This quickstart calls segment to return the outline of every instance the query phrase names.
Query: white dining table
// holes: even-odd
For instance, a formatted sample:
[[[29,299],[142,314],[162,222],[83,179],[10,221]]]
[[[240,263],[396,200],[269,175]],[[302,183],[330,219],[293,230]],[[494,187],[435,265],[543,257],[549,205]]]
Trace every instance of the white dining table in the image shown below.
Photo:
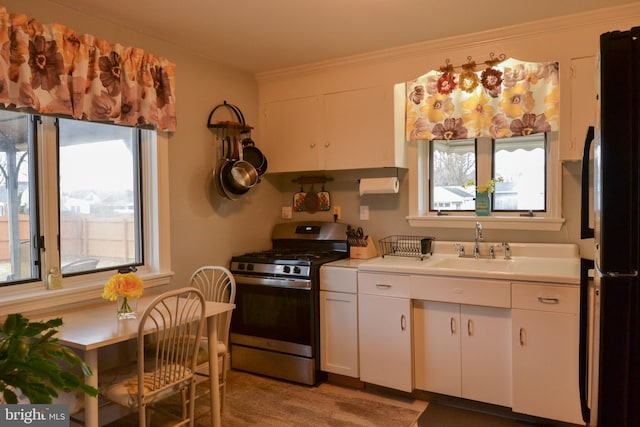
[[[121,320],[116,318],[116,307],[114,302],[103,301],[98,303],[70,309],[59,310],[52,314],[38,316],[38,321],[58,317],[62,318],[63,324],[58,330],[57,337],[60,343],[74,349],[81,350],[83,359],[92,371],[93,375],[85,377],[85,384],[98,388],[98,350],[104,347],[137,338],[139,319],[127,319]],[[217,349],[217,321],[220,314],[230,311],[235,308],[235,304],[206,301],[206,306],[209,364],[211,411],[211,425],[217,427],[221,425],[220,412],[219,372]],[[99,427],[99,417],[98,398],[90,396],[85,394],[85,426],[92,427]],[[148,305],[158,295],[145,295],[138,300],[137,312],[139,318]]]

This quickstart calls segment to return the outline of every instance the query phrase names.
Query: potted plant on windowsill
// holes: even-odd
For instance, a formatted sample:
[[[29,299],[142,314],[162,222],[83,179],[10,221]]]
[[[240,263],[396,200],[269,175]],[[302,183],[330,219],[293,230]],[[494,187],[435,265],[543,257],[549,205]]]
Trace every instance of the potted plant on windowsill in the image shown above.
[[[84,375],[92,375],[91,370],[72,350],[59,343],[55,335],[59,326],[63,323],[61,317],[41,322],[32,322],[21,314],[9,314],[0,329],[0,402],[11,404],[18,403],[18,391],[33,404],[50,404],[61,390],[81,391],[92,396],[98,396],[98,390],[85,384],[82,377],[62,367],[60,363],[65,362],[70,366],[80,366]]]

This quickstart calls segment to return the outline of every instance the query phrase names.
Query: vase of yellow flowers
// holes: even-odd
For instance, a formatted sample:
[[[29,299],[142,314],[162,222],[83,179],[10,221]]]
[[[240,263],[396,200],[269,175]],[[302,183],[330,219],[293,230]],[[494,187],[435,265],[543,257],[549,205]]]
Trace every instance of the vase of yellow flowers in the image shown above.
[[[137,303],[142,294],[144,287],[144,283],[140,277],[135,274],[136,268],[132,266],[121,269],[106,282],[104,287],[103,298],[112,301],[116,301],[116,313],[118,319],[135,319],[137,316]]]
[[[475,211],[477,216],[490,216],[492,207],[492,202],[490,194],[494,192],[496,183],[504,181],[502,177],[500,177],[489,180],[486,185],[478,186],[476,187],[475,206]],[[474,181],[469,181],[463,185],[465,187],[470,186],[475,184]]]

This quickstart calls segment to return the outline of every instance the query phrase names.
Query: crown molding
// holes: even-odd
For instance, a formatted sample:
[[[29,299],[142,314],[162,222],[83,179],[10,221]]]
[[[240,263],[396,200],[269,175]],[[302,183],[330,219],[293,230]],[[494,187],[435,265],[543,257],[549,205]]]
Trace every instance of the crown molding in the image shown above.
[[[275,70],[255,74],[256,81],[262,81],[275,80],[295,75],[316,73],[336,67],[377,62],[422,55],[426,52],[435,53],[448,50],[462,46],[475,47],[502,41],[524,38],[552,31],[562,31],[573,30],[617,23],[622,17],[626,20],[635,19],[640,19],[640,2],[617,7],[599,9],[587,12],[534,21],[527,23],[502,27],[490,30],[456,36],[425,41],[377,51]]]

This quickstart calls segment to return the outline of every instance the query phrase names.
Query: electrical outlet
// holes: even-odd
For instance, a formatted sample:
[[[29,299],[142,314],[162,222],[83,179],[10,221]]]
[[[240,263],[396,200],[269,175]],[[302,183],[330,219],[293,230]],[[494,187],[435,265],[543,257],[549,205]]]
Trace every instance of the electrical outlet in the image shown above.
[[[342,219],[341,211],[341,207],[339,206],[334,206],[333,209],[333,214],[337,221]]]
[[[281,215],[283,219],[292,219],[292,207],[290,206],[283,206]]]
[[[367,205],[361,205],[360,208],[360,220],[369,220],[369,206]]]

